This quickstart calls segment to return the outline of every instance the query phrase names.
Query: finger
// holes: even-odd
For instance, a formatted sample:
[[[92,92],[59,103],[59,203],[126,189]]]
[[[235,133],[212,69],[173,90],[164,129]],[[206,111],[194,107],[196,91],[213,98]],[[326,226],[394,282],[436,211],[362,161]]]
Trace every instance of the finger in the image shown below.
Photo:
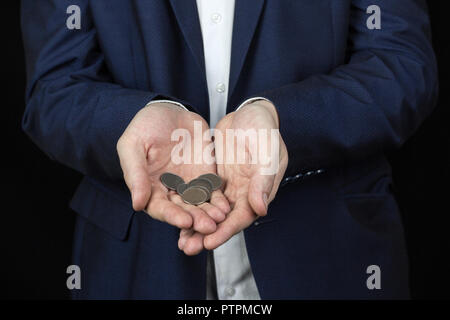
[[[193,228],[194,230],[204,234],[209,234],[215,231],[217,226],[215,221],[204,211],[199,207],[188,204],[185,203],[180,196],[175,194],[169,196],[171,202],[182,208],[192,216],[193,220]]]
[[[137,211],[141,211],[146,207],[151,195],[151,184],[147,169],[146,155],[144,147],[138,144],[134,144],[129,142],[122,142],[123,140],[116,145],[125,182],[131,192],[133,209]]]
[[[198,254],[204,249],[203,243],[204,235],[196,231],[193,235],[188,238],[183,249],[183,250],[185,254],[190,256]]]
[[[270,202],[275,198],[276,194],[277,193],[282,180],[283,179],[284,171],[283,172],[282,170],[283,174],[280,173],[276,175],[274,182],[273,187],[268,199],[268,203],[272,203]]]
[[[221,190],[217,190],[213,192],[212,193],[210,203],[217,208],[220,209],[223,214],[226,215],[230,212],[231,208],[228,200],[225,196]]]
[[[274,199],[279,188],[285,172],[288,164],[287,158],[288,160],[287,150],[285,146],[282,149],[282,153],[284,153],[285,154],[284,161],[282,159],[280,162],[280,167],[275,177],[274,183],[271,194],[269,196],[269,203]]]
[[[237,201],[233,209],[224,221],[218,225],[217,230],[213,233],[204,237],[203,243],[205,248],[209,250],[212,250],[218,247],[230,239],[231,237],[247,227],[251,225],[251,224],[257,217],[251,208],[246,197],[240,197]]]
[[[261,216],[263,216],[267,214],[268,205],[270,196],[273,188],[275,179],[275,175],[262,175],[258,172],[250,179],[249,188],[249,192],[248,196],[250,205],[255,213]]]
[[[178,246],[180,250],[183,250],[184,246],[185,246],[186,242],[194,233],[195,232],[191,229],[181,229],[180,231],[180,235],[178,243]]]
[[[203,210],[206,214],[214,220],[214,222],[218,223],[222,222],[225,218],[225,214],[218,208],[215,206],[207,202],[200,205],[199,204],[199,208]]]
[[[191,228],[193,223],[193,219],[189,213],[182,208],[171,201],[169,201],[163,191],[155,188],[152,196],[147,207],[147,211],[149,215],[156,219],[167,223],[177,227],[181,229],[187,229]]]

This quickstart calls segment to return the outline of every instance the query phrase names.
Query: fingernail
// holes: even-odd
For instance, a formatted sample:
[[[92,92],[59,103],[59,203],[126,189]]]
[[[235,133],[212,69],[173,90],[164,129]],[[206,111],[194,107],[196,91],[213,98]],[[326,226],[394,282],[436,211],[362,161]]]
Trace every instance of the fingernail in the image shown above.
[[[187,238],[186,240],[186,238],[182,238],[180,239],[179,240],[179,249],[182,250],[183,250],[186,243]]]

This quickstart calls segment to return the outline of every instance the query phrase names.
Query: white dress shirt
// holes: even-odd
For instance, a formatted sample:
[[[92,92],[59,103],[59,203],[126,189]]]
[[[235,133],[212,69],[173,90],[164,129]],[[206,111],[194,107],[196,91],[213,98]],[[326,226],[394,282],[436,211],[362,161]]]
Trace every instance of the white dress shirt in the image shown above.
[[[197,6],[203,41],[206,75],[210,106],[210,127],[213,128],[226,114],[231,55],[233,27],[235,0],[197,0]],[[245,242],[244,233],[241,231],[215,250],[208,254],[207,283],[207,299],[260,299],[256,283],[252,273]],[[256,97],[243,102],[239,107],[258,99],[267,99]],[[168,100],[159,100],[148,103],[165,102],[172,102],[183,108],[181,104]]]
[[[205,64],[210,106],[210,127],[214,128],[219,120],[223,118],[226,114],[231,55],[235,0],[197,0],[197,5],[203,41]],[[251,269],[247,253],[243,231],[241,232],[213,251],[216,286],[214,286],[214,272],[209,272],[207,279],[207,299],[216,298],[215,292],[219,299],[260,299],[257,287]],[[212,258],[208,261],[211,265]],[[217,292],[212,291],[217,288]]]

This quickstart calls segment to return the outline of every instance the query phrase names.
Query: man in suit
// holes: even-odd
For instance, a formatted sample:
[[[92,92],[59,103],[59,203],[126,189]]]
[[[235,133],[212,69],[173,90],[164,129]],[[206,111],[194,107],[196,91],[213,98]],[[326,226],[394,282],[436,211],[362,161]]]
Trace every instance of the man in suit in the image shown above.
[[[401,145],[431,112],[437,93],[437,69],[431,44],[426,2],[422,0],[322,0],[318,1],[256,0],[147,0],[143,1],[101,0],[22,0],[22,22],[28,73],[27,104],[22,128],[51,157],[85,174],[70,206],[78,213],[74,241],[74,263],[81,267],[82,289],[73,291],[75,298],[199,299],[364,298],[408,298],[408,265],[400,214],[391,190],[391,170],[384,153]],[[177,142],[170,137],[177,128],[195,136],[195,123],[220,130],[280,130],[278,135],[267,140],[278,144],[277,154],[269,159],[279,167],[275,174],[261,174],[262,163],[173,163],[171,156]],[[224,189],[213,192],[210,202],[198,206],[188,205],[161,184],[158,177],[168,170],[188,180],[204,173],[218,173],[225,181]],[[215,140],[216,154],[226,155],[235,151]],[[69,29],[68,14],[79,14],[79,27]],[[204,154],[212,140],[205,139],[197,152]],[[369,19],[379,19],[372,26]]]

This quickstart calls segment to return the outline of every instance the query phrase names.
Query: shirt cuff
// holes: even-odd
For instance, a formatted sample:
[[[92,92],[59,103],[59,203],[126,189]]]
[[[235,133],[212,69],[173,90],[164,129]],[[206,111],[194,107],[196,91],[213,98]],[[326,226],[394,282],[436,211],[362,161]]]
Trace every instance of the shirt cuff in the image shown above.
[[[178,102],[170,100],[153,100],[148,103],[147,103],[145,107],[146,107],[152,104],[157,103],[168,103],[173,104],[187,111],[189,111],[184,105]]]
[[[239,106],[235,111],[237,111],[244,106],[253,102],[260,100],[264,100],[273,104],[269,99],[262,97],[254,97],[250,98],[246,100],[242,103]]]

